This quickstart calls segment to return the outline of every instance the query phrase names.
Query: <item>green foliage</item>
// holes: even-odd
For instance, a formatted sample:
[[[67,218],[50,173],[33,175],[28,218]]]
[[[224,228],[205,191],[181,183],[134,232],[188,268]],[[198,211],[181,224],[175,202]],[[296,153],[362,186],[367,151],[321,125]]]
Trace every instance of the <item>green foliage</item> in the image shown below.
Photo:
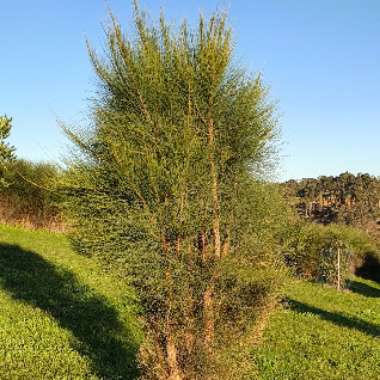
[[[7,164],[14,158],[14,147],[11,146],[5,141],[9,138],[12,126],[12,119],[6,116],[1,116],[0,119],[0,187],[4,187],[8,184],[4,178],[5,173]]]
[[[4,173],[3,179],[8,186],[0,188],[0,217],[3,222],[20,224],[31,227],[41,227],[53,229],[62,229],[62,222],[60,214],[60,200],[59,193],[54,190],[55,185],[62,173],[54,165],[45,163],[33,163],[25,160],[15,159],[7,164],[7,169]]]
[[[52,379],[132,379],[137,375],[135,356],[141,337],[140,329],[136,316],[135,297],[132,291],[118,278],[104,272],[95,261],[78,255],[71,250],[70,245],[65,236],[45,231],[29,231],[16,227],[0,226],[0,379],[28,379],[33,378],[39,380]]]
[[[41,163],[34,163],[16,158],[14,153],[15,149],[6,142],[10,135],[12,126],[12,119],[3,115],[0,119],[0,218],[2,222],[21,224],[34,227],[45,227],[57,229],[61,224],[58,207],[58,193],[53,193],[52,188],[59,175],[59,171],[54,165]]]
[[[242,70],[233,66],[231,36],[224,17],[217,14],[208,20],[201,18],[197,29],[192,31],[186,23],[174,32],[161,16],[159,26],[150,26],[136,6],[135,13],[135,38],[126,38],[115,19],[107,32],[107,60],[101,60],[90,48],[90,54],[100,82],[100,94],[95,102],[91,127],[79,131],[65,130],[78,149],[78,154],[72,161],[62,184],[68,214],[72,223],[74,240],[79,251],[102,258],[134,285],[143,308],[146,338],[140,352],[140,362],[147,378],[161,379],[202,378],[220,378],[220,367],[224,372],[231,367],[224,361],[232,338],[237,344],[251,332],[254,321],[277,292],[282,280],[280,253],[278,238],[286,210],[275,188],[258,179],[259,175],[267,171],[277,131],[273,108],[266,100],[267,91],[259,76],[251,78]]]
[[[290,267],[292,267],[296,274],[302,277],[319,281],[336,284],[340,275],[343,283],[349,277],[356,262],[360,262],[367,254],[374,254],[378,256],[378,252],[370,237],[363,231],[352,227],[333,224],[326,226],[318,224],[300,222],[298,225],[294,225],[285,242],[284,247],[286,259]]]
[[[339,380],[377,379],[380,371],[380,316],[378,312],[380,292],[380,284],[358,278],[353,278],[350,291],[338,293],[333,289],[316,284],[297,281],[290,283],[287,292],[288,301],[284,303],[284,307],[271,316],[270,320],[261,345],[254,351],[254,358],[260,373],[258,378],[264,380],[282,379],[297,380],[309,379],[314,380],[326,379]]]
[[[337,263],[338,245],[342,252],[343,277],[347,277],[350,271],[354,271],[361,265],[366,262],[368,273],[376,271],[379,260],[379,229],[377,223],[379,215],[380,185],[379,179],[366,174],[359,174],[355,176],[349,173],[344,173],[336,177],[322,176],[317,179],[305,179],[298,181],[289,181],[282,185],[287,200],[304,220],[314,222],[313,224],[295,223],[289,233],[293,252],[287,257],[297,273],[309,278],[335,283],[337,276]],[[369,268],[370,263],[374,268]],[[329,225],[325,229],[323,225]]]
[[[379,179],[368,174],[362,174],[354,175],[346,172],[334,177],[322,176],[316,179],[310,178],[297,181],[292,180],[283,184],[289,200],[297,210],[301,216],[313,221],[324,224],[328,224],[333,222],[367,228],[371,228],[379,216],[380,187],[380,183]]]

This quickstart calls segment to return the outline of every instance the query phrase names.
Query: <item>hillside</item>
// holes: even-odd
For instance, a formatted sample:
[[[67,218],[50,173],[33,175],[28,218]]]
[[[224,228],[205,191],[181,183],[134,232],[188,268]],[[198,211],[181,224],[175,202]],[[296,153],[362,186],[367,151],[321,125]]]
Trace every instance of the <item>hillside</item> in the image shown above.
[[[0,226],[0,379],[131,379],[135,376],[134,356],[138,345],[140,333],[134,316],[133,295],[119,280],[104,273],[93,260],[79,256],[72,252],[68,243],[63,235],[39,231],[27,231],[17,228]],[[380,372],[380,316],[378,312],[380,292],[380,285],[357,278],[352,282],[352,291],[337,293],[334,289],[315,284],[298,281],[287,284],[287,298],[271,317],[261,345],[255,351],[256,363],[260,373],[260,379],[377,379]]]
[[[27,231],[17,228],[0,226],[0,379],[119,379],[131,379],[135,372],[134,357],[137,346],[139,333],[133,314],[132,293],[115,278],[108,277],[92,260],[74,254],[64,236],[42,231]]]
[[[380,291],[380,284],[358,278],[354,278],[351,284],[351,290],[343,293],[337,293],[335,289],[317,284],[308,283],[299,281],[289,284],[287,292],[287,300],[283,303],[283,307],[272,315],[261,346],[257,350],[257,365],[260,371],[261,379],[270,380],[276,379],[299,380],[341,379],[348,380],[379,379],[380,367],[380,315],[379,311]]]

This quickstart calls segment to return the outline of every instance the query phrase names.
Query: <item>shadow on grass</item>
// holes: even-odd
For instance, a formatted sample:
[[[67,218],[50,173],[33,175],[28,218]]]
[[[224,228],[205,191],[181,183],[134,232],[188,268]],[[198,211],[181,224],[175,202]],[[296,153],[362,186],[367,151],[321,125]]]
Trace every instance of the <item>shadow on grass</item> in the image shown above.
[[[349,285],[349,288],[351,291],[367,297],[371,297],[375,298],[380,297],[380,289],[378,289],[367,284],[362,283],[357,281],[351,281]]]
[[[311,313],[317,316],[322,319],[333,323],[339,326],[355,329],[368,335],[374,337],[380,337],[380,327],[378,326],[364,321],[353,317],[349,317],[339,313],[335,312],[331,312],[309,305],[290,299],[289,298],[288,303],[290,308],[295,311],[301,313]]]
[[[365,279],[367,279],[380,283],[380,259],[376,254],[369,252],[364,256],[363,260],[359,266],[355,270],[355,274]]]
[[[380,258],[377,253],[371,252],[367,252],[362,259],[362,261],[359,266],[355,270],[355,274],[360,277],[380,283]]]
[[[137,345],[127,327],[122,325],[118,318],[116,310],[109,305],[104,298],[96,294],[90,289],[79,282],[73,273],[64,269],[56,267],[34,252],[25,250],[15,245],[0,244],[0,286],[10,293],[15,299],[24,301],[49,313],[64,328],[70,330],[79,343],[73,348],[89,358],[97,375],[104,379],[133,379],[137,377],[135,358],[137,349]]]

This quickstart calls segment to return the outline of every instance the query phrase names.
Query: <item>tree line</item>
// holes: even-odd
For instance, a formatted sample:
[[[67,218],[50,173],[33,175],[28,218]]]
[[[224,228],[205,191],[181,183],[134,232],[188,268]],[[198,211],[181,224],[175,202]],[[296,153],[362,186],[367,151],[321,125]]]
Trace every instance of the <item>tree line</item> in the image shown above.
[[[287,181],[284,185],[287,196],[292,200],[300,215],[310,219],[319,223],[328,224],[334,222],[340,222],[349,225],[359,225],[364,226],[369,219],[375,220],[379,217],[380,185],[380,179],[374,176],[367,174],[359,174],[355,175],[347,172],[336,176],[322,176],[316,179],[312,178],[308,178],[297,181],[293,180]]]
[[[303,179],[298,181],[292,180],[288,181],[282,185],[289,204],[296,210],[301,217],[317,223],[327,225],[333,223],[337,223],[360,228],[371,234],[372,237],[380,242],[380,178],[366,174],[360,174],[354,175],[347,172],[336,176],[322,176],[316,179],[311,178]]]

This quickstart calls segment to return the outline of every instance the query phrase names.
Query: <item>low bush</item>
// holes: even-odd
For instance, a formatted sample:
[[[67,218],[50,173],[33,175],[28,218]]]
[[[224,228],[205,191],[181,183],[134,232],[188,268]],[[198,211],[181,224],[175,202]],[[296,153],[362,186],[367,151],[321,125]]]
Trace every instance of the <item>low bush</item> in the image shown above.
[[[370,238],[364,231],[351,227],[333,224],[326,226],[318,224],[308,223],[299,223],[294,226],[285,243],[285,260],[297,276],[318,281],[334,284],[339,288],[344,284],[356,267],[362,263],[368,255],[378,256],[377,248],[372,242]]]
[[[17,159],[7,164],[7,167],[2,176],[3,184],[0,188],[0,220],[5,223],[12,224],[20,224],[27,227],[36,228],[47,228],[53,230],[62,230],[63,226],[59,206],[59,194],[53,190],[55,182],[60,174],[59,170],[54,165],[45,163],[34,163],[21,159]]]

